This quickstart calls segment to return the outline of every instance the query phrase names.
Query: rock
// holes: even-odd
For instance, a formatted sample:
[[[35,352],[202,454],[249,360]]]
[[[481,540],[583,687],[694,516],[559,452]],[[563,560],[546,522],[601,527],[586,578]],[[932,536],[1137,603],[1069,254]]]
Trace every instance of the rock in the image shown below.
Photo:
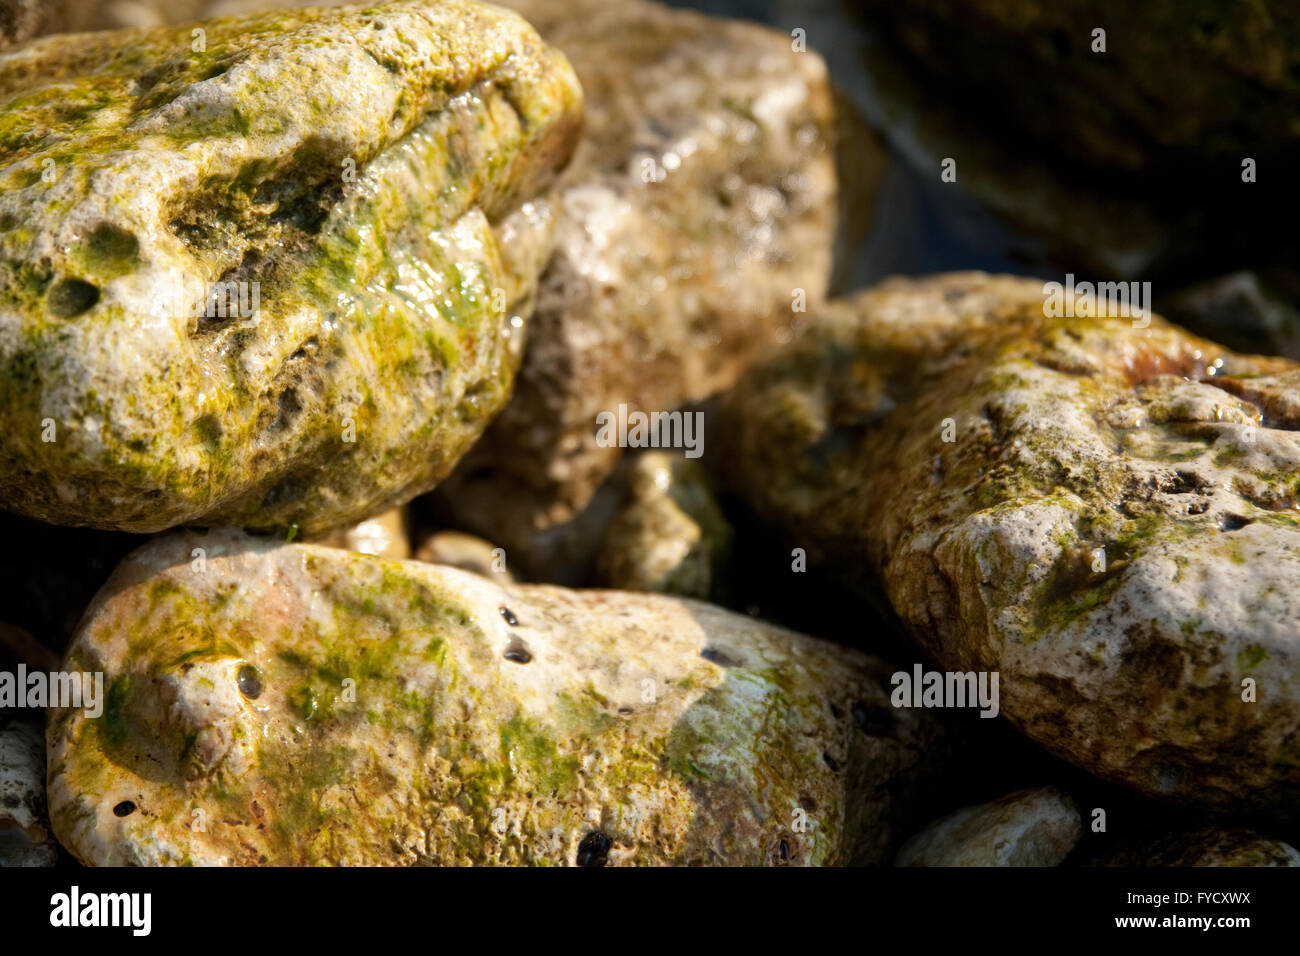
[[[907,841],[897,855],[895,866],[1059,866],[1074,847],[1083,833],[1082,822],[1073,800],[1058,788],[1045,787],[1017,791],[990,803],[963,808],[931,824]]]
[[[1121,851],[1097,865],[1137,867],[1259,867],[1300,867],[1300,852],[1287,843],[1262,836],[1248,829],[1226,829],[1206,828],[1189,833],[1165,835],[1142,846]]]
[[[1241,356],[1154,318],[1050,318],[1042,282],[962,272],[918,280],[894,279],[826,309],[799,343],[743,379],[722,408],[723,462],[734,490],[808,549],[808,555],[867,595],[882,589],[915,640],[944,668],[1000,672],[1001,711],[1015,726],[1059,757],[1151,796],[1218,807],[1292,805],[1300,785],[1300,627],[1300,365],[1284,359]],[[1076,297],[1061,306],[1083,312],[1098,304]]]
[[[86,864],[491,864],[825,864],[886,861],[894,843],[894,814],[908,804],[911,774],[924,764],[937,728],[925,714],[902,711],[885,728],[854,717],[887,708],[885,662],[688,599],[540,586],[504,586],[457,569],[214,532],[166,535],[129,556],[96,599],[69,651],[64,668],[103,670],[108,703],[101,720],[87,720],[80,709],[50,711],[51,819],[61,844]]]
[[[410,557],[410,547],[406,529],[404,509],[394,508],[375,517],[358,523],[350,528],[340,529],[315,539],[312,543],[345,548],[359,553],[372,555],[394,560],[404,560]]]
[[[601,587],[668,593],[707,599],[717,588],[731,544],[732,530],[717,503],[702,468],[694,461],[669,453],[649,451],[634,458],[627,464],[625,503],[611,523],[596,562],[596,584]]]
[[[501,585],[514,583],[515,579],[509,570],[506,553],[483,539],[460,532],[443,530],[429,535],[420,546],[415,556],[416,560],[459,568],[494,580]]]
[[[0,0],[0,51],[50,32],[65,32],[89,28],[93,4],[83,0]]]
[[[549,216],[533,204],[573,147],[581,117],[579,87],[566,62],[515,15],[462,0],[439,3],[392,0],[371,7],[260,14],[205,22],[205,50],[192,53],[191,26],[44,38],[0,59],[4,172],[0,180],[0,505],[44,521],[147,532],[190,521],[314,533],[379,512],[429,488],[445,475],[506,399],[519,356],[522,320],[545,254]]]
[[[575,520],[618,464],[620,449],[596,443],[596,418],[622,404],[648,412],[673,410],[732,384],[751,357],[791,325],[798,288],[812,307],[824,294],[830,269],[835,200],[831,98],[824,64],[814,52],[794,53],[789,34],[635,0],[507,0],[571,59],[584,87],[587,116],[583,138],[556,195],[557,245],[542,280],[524,362],[511,403],[439,493],[470,530],[504,546],[513,555],[554,547],[531,542],[556,528],[560,552],[578,552],[563,524]]]
[[[45,754],[41,731],[34,722],[21,719],[0,717],[0,867],[47,867],[56,865],[58,852],[50,834],[45,802]]]

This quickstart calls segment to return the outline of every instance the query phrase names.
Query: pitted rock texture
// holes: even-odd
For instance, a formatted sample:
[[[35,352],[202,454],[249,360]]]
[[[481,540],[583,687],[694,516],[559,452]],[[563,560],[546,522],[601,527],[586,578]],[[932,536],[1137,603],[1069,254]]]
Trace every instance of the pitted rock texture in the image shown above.
[[[55,865],[59,856],[46,815],[44,742],[38,721],[7,717],[0,719],[0,867],[46,867]]]
[[[1079,813],[1072,799],[1055,787],[1017,791],[990,803],[963,808],[931,824],[906,842],[896,857],[895,865],[911,867],[1058,866],[1078,842],[1083,830]]]
[[[46,37],[0,57],[0,504],[44,521],[144,532],[190,521],[312,533],[364,518],[428,489],[445,475],[505,401],[519,358],[531,288],[549,250],[550,217],[528,200],[541,193],[573,149],[581,119],[581,92],[567,63],[514,14],[463,0],[394,0],[372,6],[260,14],[206,21],[197,40],[189,26]]]
[[[813,51],[793,53],[789,34],[635,0],[508,0],[572,61],[583,85],[587,115],[583,138],[556,194],[557,246],[541,282],[524,361],[511,403],[440,491],[469,529],[519,554],[551,547],[534,539],[575,519],[618,463],[620,449],[596,443],[596,416],[624,404],[646,411],[668,411],[731,385],[752,355],[790,329],[800,299],[813,307],[824,294],[829,275],[835,214],[832,105],[825,65]]]
[[[886,861],[895,841],[894,817],[908,802],[913,771],[925,764],[938,728],[924,714],[898,713],[886,731],[857,716],[888,708],[886,662],[697,602],[665,596],[505,585],[455,569],[214,532],[165,535],[129,556],[97,597],[69,651],[64,667],[104,671],[107,703],[101,720],[87,719],[81,710],[52,710],[48,728],[51,819],[60,842],[85,864],[825,864]]]
[[[723,407],[724,460],[734,488],[825,565],[869,593],[882,588],[914,638],[946,669],[999,671],[1002,713],[1030,738],[1094,773],[1154,796],[1217,806],[1294,805],[1300,772],[1300,365],[1285,359],[1242,356],[1154,318],[1078,318],[1098,302],[1073,301],[1074,317],[1048,318],[1042,281],[961,273],[916,280],[891,280],[825,310],[799,342],[742,381]]]

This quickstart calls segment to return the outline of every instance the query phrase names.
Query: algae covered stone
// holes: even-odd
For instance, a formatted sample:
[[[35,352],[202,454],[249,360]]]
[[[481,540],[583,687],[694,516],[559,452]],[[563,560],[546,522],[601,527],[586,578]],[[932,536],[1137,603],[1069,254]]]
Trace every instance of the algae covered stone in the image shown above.
[[[1042,281],[961,273],[916,280],[891,280],[824,311],[801,341],[741,382],[724,407],[725,460],[733,487],[819,561],[869,594],[881,588],[916,641],[948,669],[999,671],[1002,714],[1034,740],[1094,773],[1155,796],[1209,804],[1294,806],[1300,778],[1300,365],[1286,359],[1242,356],[1150,316],[1093,318],[1103,303],[1085,296],[1057,303]]]
[[[0,57],[0,505],[46,521],[147,532],[189,521],[314,532],[362,518],[426,490],[444,476],[505,400],[520,356],[522,323],[552,223],[532,203],[571,151],[581,120],[581,93],[567,62],[514,14],[461,0],[395,0],[377,5],[247,15],[185,26],[46,37]]]
[[[893,816],[907,800],[910,776],[923,762],[936,728],[925,715],[900,712],[885,733],[854,718],[887,707],[885,662],[694,601],[663,596],[505,585],[453,568],[376,558],[314,545],[284,545],[231,532],[177,533],[150,543],[126,559],[90,608],[64,666],[104,671],[107,705],[98,721],[77,710],[52,711],[48,729],[51,818],[60,842],[82,862],[98,864],[412,864],[416,863],[809,864],[885,861],[895,839]]]

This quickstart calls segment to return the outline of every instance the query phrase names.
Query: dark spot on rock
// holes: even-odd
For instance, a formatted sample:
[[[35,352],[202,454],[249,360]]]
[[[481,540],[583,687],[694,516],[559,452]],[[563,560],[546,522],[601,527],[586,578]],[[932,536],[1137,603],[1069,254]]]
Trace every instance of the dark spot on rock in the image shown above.
[[[612,845],[610,837],[600,831],[592,831],[581,840],[577,851],[576,862],[579,867],[604,867],[608,861],[608,853]]]
[[[783,839],[779,842],[778,851],[780,858],[783,862],[788,861],[790,857],[790,848],[787,840]]]
[[[91,233],[88,238],[87,249],[92,267],[98,272],[113,277],[124,274],[137,266],[139,261],[139,243],[135,234],[109,223],[101,223]]]
[[[125,817],[136,811],[136,806],[132,801],[124,800],[115,805],[112,812],[118,817]]]
[[[737,666],[738,662],[723,652],[713,648],[707,647],[700,652],[700,656],[704,659],[723,667],[730,667]]]
[[[237,672],[237,684],[242,694],[251,699],[257,699],[261,694],[263,687],[260,676],[256,668],[251,665],[245,665]]]
[[[622,706],[618,708],[618,713],[624,715],[630,715],[634,713],[633,707],[627,706]]]
[[[509,661],[520,664],[527,664],[532,660],[532,656],[525,645],[517,639],[513,639],[504,653],[504,658]]]
[[[832,772],[838,771],[840,767],[839,762],[827,752],[823,752],[823,760]]]
[[[277,417],[272,426],[273,431],[282,431],[289,427],[293,420],[303,408],[295,388],[290,387],[284,390],[279,396],[277,407]]]
[[[51,312],[62,318],[70,318],[83,314],[94,306],[100,298],[100,290],[95,286],[81,279],[62,279],[53,285],[47,294],[47,303]]]
[[[887,707],[868,705],[862,702],[857,702],[853,705],[852,712],[855,727],[867,734],[873,736],[884,736],[891,733],[894,722],[894,716]]]
[[[209,449],[214,450],[219,446],[223,430],[221,422],[215,414],[207,414],[198,418],[195,422],[195,429],[200,439]]]
[[[15,794],[6,794],[3,799],[3,806],[10,808],[17,808],[20,804],[20,800]]]
[[[1220,526],[1221,530],[1227,532],[1238,530],[1252,523],[1252,520],[1235,514],[1227,514],[1221,519]]]
[[[842,710],[834,704],[830,704],[830,710],[833,717],[837,720],[842,719],[843,715]]]
[[[500,611],[501,615],[508,625],[513,626],[519,626],[519,621],[515,614],[507,607],[501,606]]]
[[[811,813],[815,812],[817,808],[817,804],[815,800],[806,794],[801,794],[799,800],[800,805],[806,812]]]
[[[1199,476],[1187,471],[1175,472],[1174,477],[1161,488],[1163,492],[1174,495],[1191,493],[1197,491],[1203,483]]]

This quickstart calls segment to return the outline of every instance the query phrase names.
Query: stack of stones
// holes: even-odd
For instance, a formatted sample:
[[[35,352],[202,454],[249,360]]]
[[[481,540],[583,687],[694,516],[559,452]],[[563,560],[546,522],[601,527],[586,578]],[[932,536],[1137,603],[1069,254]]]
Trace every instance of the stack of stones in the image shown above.
[[[1040,281],[964,273],[895,281],[830,299],[841,175],[882,168],[880,146],[837,105],[823,60],[783,32],[633,0],[507,0],[511,11],[466,0],[390,0],[362,8],[219,2],[4,7],[0,77],[0,500],[29,596],[0,629],[2,651],[23,669],[79,676],[83,700],[49,698],[43,746],[19,687],[0,725],[0,862],[48,866],[64,851],[84,864],[1053,865],[1063,862],[1300,863],[1268,826],[1288,827],[1300,784],[1300,517],[1300,364],[1236,353],[1155,318],[1111,315],[1072,290],[1051,317]],[[1079,775],[1141,804],[1193,807],[1207,825],[1099,853]],[[944,802],[970,737],[998,726],[1058,775],[1026,790],[1009,774],[975,807]],[[915,662],[994,687],[993,721],[928,709],[897,690]],[[824,585],[838,624],[801,599],[765,615],[748,570],[758,562]],[[634,410],[701,440],[684,451],[602,440],[596,423]]]

